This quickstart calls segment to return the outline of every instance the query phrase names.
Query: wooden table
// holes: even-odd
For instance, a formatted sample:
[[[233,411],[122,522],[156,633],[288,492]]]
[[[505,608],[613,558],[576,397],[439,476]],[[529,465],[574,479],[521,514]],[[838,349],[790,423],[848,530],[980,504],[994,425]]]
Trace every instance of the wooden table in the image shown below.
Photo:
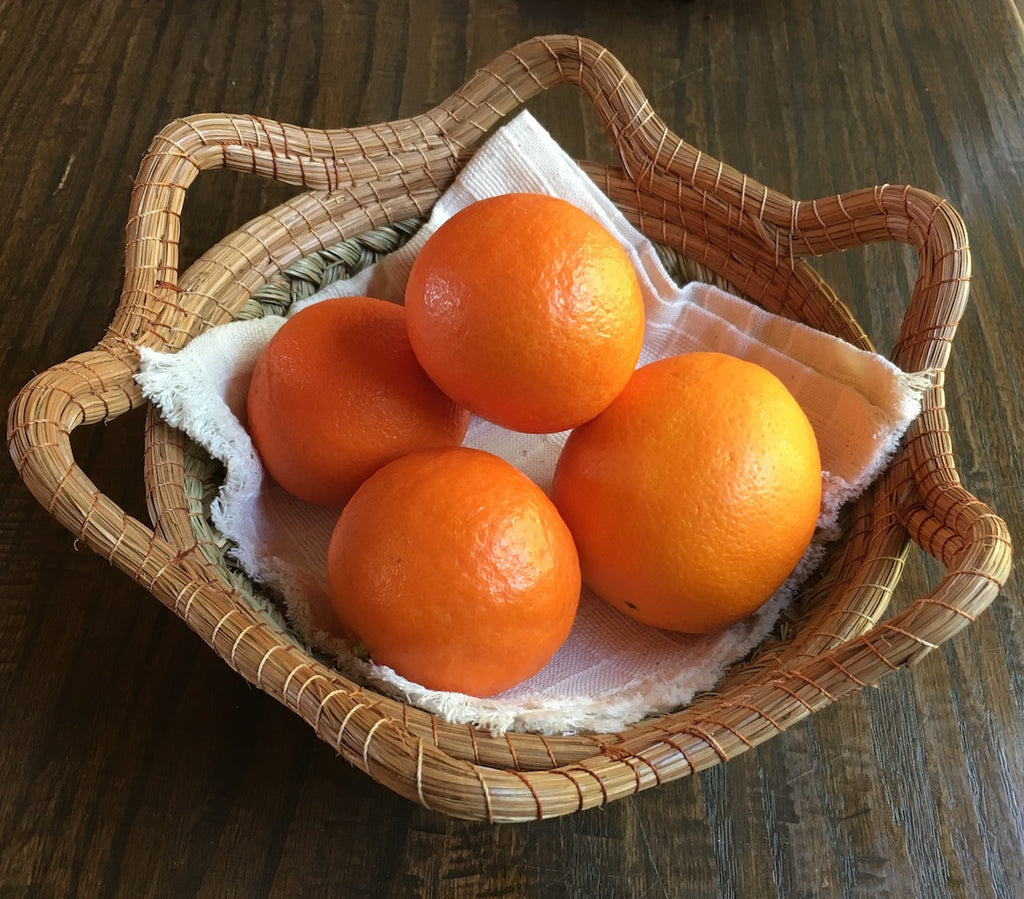
[[[167,609],[59,527],[32,498],[9,463],[0,467],[0,896],[918,896],[1024,896],[1024,614],[1018,576],[978,621],[909,670],[901,670],[726,764],[594,810],[538,824],[496,826],[450,820],[403,800],[344,763],[295,716],[238,677]],[[41,0],[33,4],[0,3],[0,354],[3,406],[33,373],[90,346],[100,337],[119,297],[125,218],[132,178],[150,137],[173,117],[201,111],[235,111],[321,127],[375,123],[427,110],[502,51],[534,33],[579,32],[607,46],[630,69],[668,125],[696,146],[791,196],[810,198],[885,182],[914,184],[947,198],[966,219],[975,266],[971,307],[956,337],[947,383],[954,447],[967,486],[1002,515],[1015,535],[1024,532],[1024,351],[1024,32],[1019,1],[975,0],[969,9],[936,0],[754,3],[731,0],[621,2],[361,2],[236,4]],[[891,344],[916,270],[902,250],[874,248],[815,261],[883,351]],[[182,249],[187,260],[292,190],[267,181],[223,173],[200,178],[185,205]],[[115,501],[144,519],[140,414],[133,413],[74,435],[80,464]],[[609,160],[608,143],[578,91],[559,87],[528,106],[575,157]],[[933,565],[912,561],[904,582],[909,595],[920,595],[939,576]]]

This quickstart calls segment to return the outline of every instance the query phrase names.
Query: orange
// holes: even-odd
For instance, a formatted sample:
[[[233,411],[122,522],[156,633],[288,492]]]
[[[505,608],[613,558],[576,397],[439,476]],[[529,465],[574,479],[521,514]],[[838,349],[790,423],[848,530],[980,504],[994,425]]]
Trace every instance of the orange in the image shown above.
[[[577,540],[584,580],[599,595],[642,623],[689,633],[713,633],[744,619],[773,595],[804,555],[815,531],[821,496],[821,464],[815,434],[803,411],[781,381],[761,366],[726,355],[696,352],[660,360],[639,368],[628,386],[602,414],[570,434],[555,470],[551,496]]]
[[[372,660],[425,687],[485,696],[507,689],[539,672],[567,637],[576,611],[581,583],[579,562],[571,534],[544,492],[510,464],[482,450],[461,447],[412,453],[384,467],[365,482],[344,509],[331,538],[328,557],[328,588],[337,619],[350,639],[366,648]]]
[[[376,298],[356,297],[321,301],[294,314],[274,335],[258,359],[248,391],[247,406],[248,428],[264,467],[283,488],[302,499],[325,506],[340,508],[364,480],[381,466],[410,450],[459,444],[465,435],[470,414],[441,393],[432,383],[417,362],[408,339],[402,307]]]
[[[636,273],[622,245],[601,224],[569,202],[544,195],[520,193],[502,195],[472,203],[446,221],[425,242],[412,267],[405,295],[410,339],[423,368],[445,393],[483,418],[513,430],[535,433],[566,430],[595,416],[623,389],[636,365],[643,340],[644,306]]]

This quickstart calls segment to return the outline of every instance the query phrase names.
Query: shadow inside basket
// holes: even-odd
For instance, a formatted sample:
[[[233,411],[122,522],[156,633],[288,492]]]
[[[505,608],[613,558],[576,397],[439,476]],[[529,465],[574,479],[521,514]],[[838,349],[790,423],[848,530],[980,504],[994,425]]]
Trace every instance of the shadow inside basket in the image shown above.
[[[211,509],[225,477],[224,465],[183,434],[184,489],[193,534],[199,548],[216,573],[255,614],[283,639],[308,656],[351,677],[353,672],[322,646],[311,645],[293,623],[284,599],[256,582],[232,559],[232,545],[211,522]],[[408,242],[423,222],[419,219],[407,219],[368,231],[297,261],[258,290],[237,314],[236,320],[250,320],[269,315],[285,315],[292,305],[311,296],[329,284],[352,277]],[[827,630],[828,613],[822,614],[822,607],[829,604],[849,550],[844,541],[855,513],[847,507],[841,512],[839,538],[829,543],[819,564],[783,609],[767,636],[742,658],[728,667],[722,683],[734,687],[750,680],[764,678],[800,650],[797,644],[806,639],[809,623],[817,634]],[[705,266],[664,245],[653,244],[668,275],[680,286],[691,281],[706,282],[736,293],[735,288]],[[890,589],[883,587],[870,613],[858,612],[858,629],[867,630],[884,613]],[[705,690],[692,698],[691,704],[708,695]]]

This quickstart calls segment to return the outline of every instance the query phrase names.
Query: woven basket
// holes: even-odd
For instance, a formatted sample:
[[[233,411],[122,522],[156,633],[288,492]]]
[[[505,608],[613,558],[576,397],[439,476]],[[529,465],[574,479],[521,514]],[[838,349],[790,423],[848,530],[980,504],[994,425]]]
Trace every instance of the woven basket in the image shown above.
[[[968,624],[994,599],[1010,572],[1011,544],[1003,521],[961,487],[950,439],[941,378],[967,298],[970,258],[963,222],[944,200],[909,186],[880,186],[807,202],[795,202],[688,146],[667,129],[621,64],[603,48],[574,36],[554,36],[526,41],[500,56],[442,104],[422,115],[378,126],[318,131],[249,116],[201,114],[174,122],[156,136],[139,169],[128,225],[123,299],[99,345],[40,374],[19,393],[9,411],[9,449],[23,479],[44,507],[76,536],[153,593],[240,674],[298,714],[348,761],[403,796],[450,815],[494,821],[532,820],[580,811],[726,761],[891,670],[913,662]],[[145,478],[153,527],[132,518],[98,490],[74,461],[69,436],[73,428],[110,419],[144,402],[134,381],[140,345],[174,351],[208,328],[282,303],[388,250],[421,220],[490,127],[532,95],[563,81],[578,85],[592,103],[622,161],[621,169],[584,163],[585,170],[641,230],[684,266],[684,275],[718,280],[765,307],[868,348],[868,337],[803,257],[875,242],[900,241],[916,248],[921,269],[891,358],[905,371],[938,370],[939,376],[894,462],[846,515],[843,536],[776,634],[750,659],[733,667],[720,687],[678,712],[646,720],[618,734],[547,737],[514,733],[501,736],[441,720],[348,681],[307,649],[282,623],[275,607],[225,564],[222,542],[207,524],[204,505],[216,488],[215,472],[184,438],[150,411],[145,442]],[[187,189],[199,172],[213,167],[253,172],[310,188],[219,242],[178,278],[179,216]],[[946,568],[940,584],[897,614],[881,620],[912,542]]]

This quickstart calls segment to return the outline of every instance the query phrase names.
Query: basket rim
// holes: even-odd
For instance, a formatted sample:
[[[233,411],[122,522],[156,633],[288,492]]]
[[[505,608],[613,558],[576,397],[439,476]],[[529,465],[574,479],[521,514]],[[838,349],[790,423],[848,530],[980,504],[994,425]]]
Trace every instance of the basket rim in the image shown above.
[[[607,50],[580,37],[560,35],[531,39],[505,52],[430,113],[382,125],[320,132],[249,116],[199,115],[173,122],[157,136],[140,166],[127,227],[125,291],[107,333],[97,346],[38,375],[12,401],[8,421],[8,447],[25,484],[56,519],[171,608],[233,668],[300,715],[350,762],[408,798],[459,817],[517,821],[549,817],[598,805],[729,759],[895,668],[911,663],[969,623],[994,599],[1009,575],[1011,543],[1003,520],[963,489],[954,463],[941,379],[967,295],[971,259],[962,220],[946,201],[913,187],[883,185],[807,202],[791,200],[685,144],[656,117],[639,87]],[[933,369],[940,375],[896,460],[886,472],[870,507],[859,508],[860,540],[891,560],[900,558],[891,534],[902,530],[948,569],[940,585],[892,618],[866,629],[835,620],[839,642],[816,646],[790,665],[766,666],[719,694],[618,735],[489,740],[467,728],[451,728],[438,743],[439,722],[335,677],[325,666],[270,633],[267,624],[241,607],[233,589],[217,580],[195,545],[170,539],[181,503],[157,507],[153,529],[133,519],[100,492],[74,461],[68,434],[77,427],[111,418],[143,403],[133,378],[141,345],[175,350],[201,331],[229,318],[270,275],[338,237],[426,211],[489,126],[539,90],[566,81],[579,85],[594,105],[620,156],[623,170],[604,169],[606,193],[634,199],[639,220],[752,295],[795,282],[805,256],[893,239],[916,247],[922,269],[892,356],[907,370]],[[197,173],[224,166],[306,185],[310,189],[227,236],[178,278],[174,220]],[[150,487],[169,490],[175,476],[163,471]]]

